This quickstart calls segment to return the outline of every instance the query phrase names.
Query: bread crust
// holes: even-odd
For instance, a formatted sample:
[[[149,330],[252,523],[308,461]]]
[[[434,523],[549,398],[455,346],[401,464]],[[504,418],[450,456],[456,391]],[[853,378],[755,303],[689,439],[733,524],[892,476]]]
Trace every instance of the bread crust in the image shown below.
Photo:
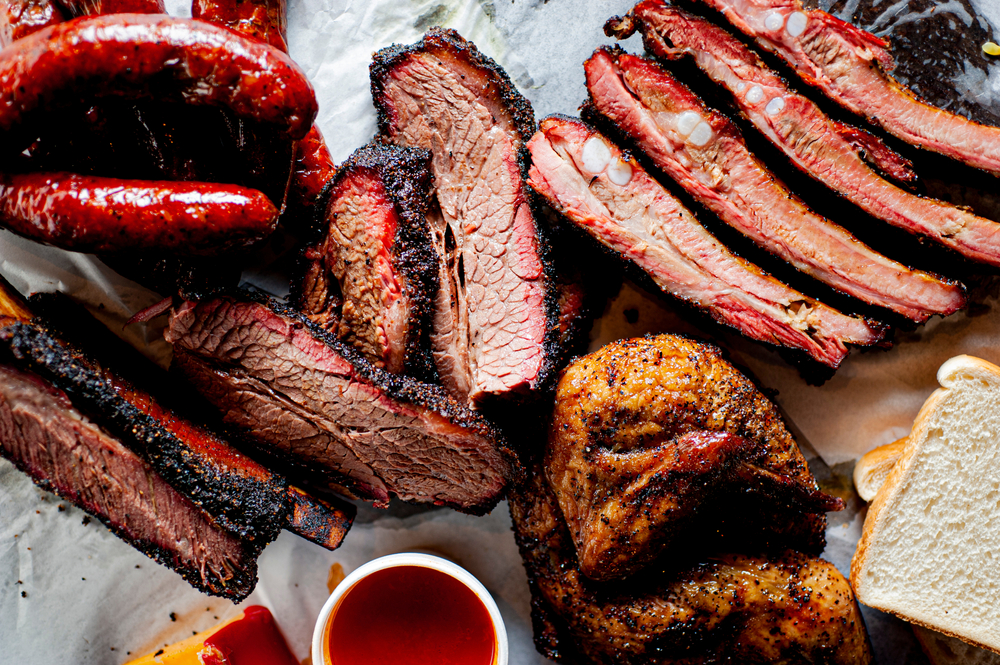
[[[858,493],[864,501],[869,502],[873,500],[885,482],[887,476],[899,460],[907,444],[907,437],[903,437],[891,443],[883,445],[868,452],[856,463],[853,474],[853,480]]]
[[[881,534],[884,511],[891,510],[911,473],[915,461],[924,448],[936,414],[941,404],[950,394],[959,375],[970,376],[986,383],[1000,386],[1000,367],[981,359],[961,354],[945,362],[938,370],[937,378],[942,387],[935,390],[923,405],[915,419],[913,427],[898,461],[889,473],[870,506],[864,524],[863,531],[851,564],[850,581],[858,599],[861,603],[894,615],[912,624],[922,626],[999,654],[1000,644],[990,645],[957,634],[942,626],[934,625],[872,601],[864,577],[870,547]]]

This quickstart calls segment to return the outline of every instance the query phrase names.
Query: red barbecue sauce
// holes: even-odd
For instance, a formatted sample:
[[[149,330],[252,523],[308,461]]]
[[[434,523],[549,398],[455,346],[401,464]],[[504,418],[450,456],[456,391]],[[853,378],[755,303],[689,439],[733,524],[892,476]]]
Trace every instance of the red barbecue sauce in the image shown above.
[[[205,665],[298,665],[298,661],[294,659],[269,610],[261,606],[250,606],[245,608],[243,618],[225,625],[204,640],[205,649],[199,654],[200,660]]]
[[[360,580],[343,597],[334,613],[327,636],[327,651],[331,665],[491,665],[495,659],[496,640],[491,618],[486,608],[473,591],[451,576],[433,569],[419,566],[399,566],[379,570]]]

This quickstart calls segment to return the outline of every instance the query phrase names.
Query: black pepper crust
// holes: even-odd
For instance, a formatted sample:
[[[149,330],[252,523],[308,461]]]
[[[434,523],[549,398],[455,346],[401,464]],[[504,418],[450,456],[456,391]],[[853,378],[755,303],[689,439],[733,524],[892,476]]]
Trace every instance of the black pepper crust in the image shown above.
[[[38,487],[72,503],[89,515],[97,519],[116,536],[153,560],[177,573],[193,587],[208,595],[226,598],[238,602],[250,595],[257,582],[257,558],[260,549],[245,539],[239,539],[243,560],[240,567],[227,568],[232,577],[224,580],[213,576],[203,577],[200,569],[192,567],[175,553],[147,540],[131,534],[124,526],[111,521],[108,517],[91,510],[81,501],[78,493],[58,486],[39,473],[38,469],[27,464],[22,460],[2,454],[20,471],[29,477]],[[0,362],[10,362],[8,349],[0,349]],[[41,383],[49,383],[40,376],[31,371]],[[4,450],[0,446],[0,455]],[[7,331],[0,331],[1,336]],[[85,525],[89,518],[84,518]]]
[[[291,508],[287,498],[287,481],[267,471],[267,480],[230,473],[221,473],[204,462],[179,438],[155,420],[127,401],[114,390],[103,366],[81,351],[63,342],[37,323],[17,322],[0,330],[0,348],[4,358],[13,366],[36,374],[67,394],[74,406],[148,463],[170,484],[203,510],[220,527],[239,537],[254,557],[276,538],[284,523],[284,516]],[[257,464],[240,455],[230,461]]]
[[[392,45],[376,52],[369,68],[373,103],[376,109],[379,132],[387,140],[392,140],[395,134],[393,109],[385,89],[387,80],[396,68],[412,57],[441,50],[448,52],[482,75],[488,83],[488,92],[508,114],[521,175],[532,211],[539,256],[545,277],[546,334],[543,343],[545,356],[533,396],[537,400],[553,390],[556,375],[561,367],[561,343],[559,327],[559,296],[555,283],[557,275],[552,255],[552,230],[539,216],[541,198],[527,185],[530,160],[527,143],[538,128],[530,102],[516,88],[505,71],[495,61],[481,53],[472,42],[465,39],[455,30],[435,27],[429,30],[419,42],[409,45]]]
[[[359,170],[369,170],[378,175],[395,209],[399,222],[391,250],[392,266],[402,277],[411,306],[405,356],[405,372],[428,382],[438,382],[437,372],[429,353],[433,311],[433,300],[439,288],[437,256],[426,219],[430,199],[433,195],[433,175],[430,168],[431,153],[423,148],[398,146],[376,138],[354,152],[339,168],[336,175],[324,189],[323,197],[326,214],[317,216],[308,241],[298,254],[289,301],[301,310],[305,307],[304,278],[309,262],[305,255],[308,250],[322,245],[329,231],[327,221],[333,201],[331,195],[343,180]]]
[[[350,363],[357,377],[374,386],[392,399],[411,404],[435,413],[452,423],[493,441],[505,463],[503,473],[509,484],[520,482],[526,474],[516,452],[509,444],[501,430],[480,414],[460,404],[440,386],[423,382],[405,375],[394,374],[374,366],[358,351],[310,320],[297,310],[260,291],[246,288],[220,290],[195,297],[196,302],[223,298],[231,303],[250,302],[264,306],[296,327],[304,329],[342,358]],[[468,507],[450,506],[460,511],[475,515],[485,515],[503,498],[499,495],[482,504]]]

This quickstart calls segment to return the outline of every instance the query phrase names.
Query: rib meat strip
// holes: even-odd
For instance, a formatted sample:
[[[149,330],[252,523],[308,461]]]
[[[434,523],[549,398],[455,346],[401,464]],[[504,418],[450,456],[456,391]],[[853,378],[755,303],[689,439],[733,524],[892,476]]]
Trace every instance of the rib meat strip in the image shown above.
[[[841,227],[814,213],[749,152],[736,126],[723,115],[704,106],[696,96],[654,61],[624,53],[600,48],[585,64],[587,84],[594,107],[637,143],[658,166],[721,219],[800,270],[863,301],[890,309],[919,322],[936,313],[950,314],[964,303],[962,285],[945,282],[924,272],[911,270],[871,249]]]
[[[861,136],[865,152],[877,154],[887,149],[871,142],[878,140],[866,133],[831,120],[809,99],[792,91],[786,82],[765,66],[755,54],[724,30],[702,19],[665,4],[659,0],[644,0],[632,10],[647,47],[658,56],[670,59],[690,55],[698,66],[716,82],[726,87],[743,114],[775,145],[785,152],[798,167],[874,216],[906,230],[924,235],[973,259],[1000,266],[1000,224],[948,203],[911,194],[880,177],[859,156],[855,140]],[[624,36],[636,26],[623,23],[615,31]],[[958,303],[958,289],[955,285],[954,300]]]
[[[734,26],[756,41],[761,47],[778,55],[792,66],[803,81],[819,89],[831,99],[908,143],[942,154],[1000,176],[1000,128],[980,124],[927,104],[889,74],[895,66],[886,41],[818,9],[805,10],[800,0],[699,0],[722,13]]]
[[[493,427],[484,418],[448,397],[441,388],[374,368],[355,351],[293,311],[261,295],[243,292],[184,302],[173,311],[165,336],[175,347],[175,366],[223,415],[225,421],[255,439],[261,447],[315,468],[361,497],[384,505],[391,493],[407,501],[451,506],[478,515],[491,509],[501,497],[508,478],[516,478],[522,473],[516,457]]]
[[[561,117],[549,117],[542,121],[541,128],[528,145],[532,156],[530,183],[557,210],[609,248],[645,271],[661,289],[708,312],[717,320],[754,339],[805,351],[818,361],[835,368],[848,353],[845,343],[872,344],[882,336],[884,330],[859,318],[848,317],[788,287],[732,253],[701,226],[692,214],[633,160],[582,121]]]
[[[488,398],[523,393],[537,387],[548,374],[547,336],[557,326],[554,298],[543,259],[539,229],[531,212],[524,182],[527,167],[524,146],[535,129],[531,105],[516,91],[505,72],[452,30],[431,29],[419,43],[405,47],[396,46],[377,52],[371,67],[372,90],[382,133],[395,143],[430,150],[444,230],[445,262],[454,265],[450,288],[454,295],[454,305],[441,303],[432,342],[436,357],[454,359],[438,366],[446,386],[468,386],[465,398],[477,403]]]

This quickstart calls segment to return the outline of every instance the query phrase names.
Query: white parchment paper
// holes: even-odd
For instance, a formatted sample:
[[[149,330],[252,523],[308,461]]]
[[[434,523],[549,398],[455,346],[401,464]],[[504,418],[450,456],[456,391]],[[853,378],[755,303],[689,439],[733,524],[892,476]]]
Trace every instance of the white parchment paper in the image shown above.
[[[0,664],[121,663],[213,625],[239,611],[231,602],[208,598],[113,536],[74,507],[38,489],[7,462],[0,459]],[[431,25],[452,26],[501,63],[540,117],[555,112],[573,114],[585,95],[581,63],[605,38],[600,27],[609,16],[627,11],[629,0],[292,0],[289,4],[289,51],[314,83],[320,104],[318,122],[338,162],[375,134],[375,117],[369,93],[368,67],[373,51],[395,42],[412,43]],[[734,335],[720,340],[736,361],[751,369],[764,387],[773,390],[805,447],[817,451],[824,462],[843,473],[862,452],[906,434],[918,409],[935,387],[936,367],[953,355],[966,352],[1000,364],[1000,313],[995,296],[968,312],[935,321],[899,337],[893,350],[851,354],[834,378],[821,386],[809,386],[777,354]],[[374,556],[415,548],[436,550],[457,561],[481,579],[495,597],[507,623],[512,664],[544,663],[532,645],[526,580],[512,536],[505,502],[486,517],[474,518],[448,511],[397,506],[386,512],[363,508],[344,545],[333,554],[285,532],[260,558],[260,583],[248,602],[270,606],[298,658],[307,657],[313,623],[327,595],[328,571],[336,563],[347,573]],[[156,326],[120,328],[126,318],[161,298],[120,276],[90,257],[43,247],[0,230],[0,272],[22,292],[61,290],[86,304],[136,346],[161,363],[169,355]],[[594,327],[591,348],[615,339],[650,332],[697,332],[659,299],[627,284]],[[881,663],[924,663],[906,626],[877,612],[865,612]],[[826,556],[846,574],[864,514],[853,511],[832,519]],[[985,100],[1000,99],[1000,66],[977,89]],[[977,0],[980,16],[998,23],[1000,11],[992,0]],[[189,17],[190,4],[168,0],[169,13]],[[623,44],[631,51],[641,50],[636,37]]]

